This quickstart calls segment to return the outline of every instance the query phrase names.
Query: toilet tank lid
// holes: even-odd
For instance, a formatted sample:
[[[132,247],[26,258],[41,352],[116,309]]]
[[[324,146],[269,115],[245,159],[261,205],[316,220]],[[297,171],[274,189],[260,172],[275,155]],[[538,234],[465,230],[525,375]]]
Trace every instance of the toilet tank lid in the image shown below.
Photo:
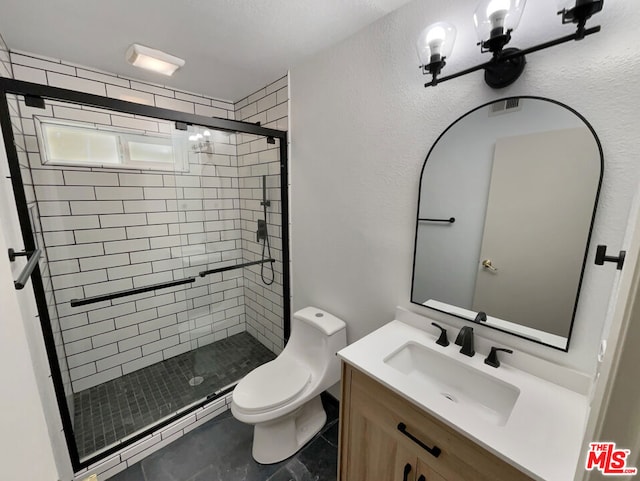
[[[346,327],[345,322],[329,313],[320,309],[313,307],[306,307],[294,313],[294,317],[298,319],[314,326],[322,331],[328,336],[332,335]]]

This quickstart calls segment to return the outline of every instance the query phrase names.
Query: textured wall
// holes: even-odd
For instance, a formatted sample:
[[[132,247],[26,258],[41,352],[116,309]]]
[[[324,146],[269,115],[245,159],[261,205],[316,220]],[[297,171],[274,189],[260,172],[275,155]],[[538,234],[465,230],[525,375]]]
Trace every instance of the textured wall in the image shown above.
[[[463,113],[487,101],[512,95],[536,95],[564,102],[584,115],[598,134],[604,149],[605,175],[588,259],[593,259],[596,244],[608,244],[613,252],[619,250],[628,221],[628,212],[640,178],[640,166],[635,158],[640,147],[637,124],[640,95],[635,81],[640,73],[640,58],[638,54],[640,11],[634,1],[609,1],[591,24],[602,24],[602,32],[587,39],[529,55],[527,69],[517,83],[498,92],[484,85],[480,71],[426,90],[422,85],[426,79],[418,71],[414,43],[422,27],[441,19],[458,23],[458,41],[446,69],[452,73],[485,60],[477,49],[471,18],[476,1],[415,0],[338,45],[321,52],[290,68],[292,157],[291,197],[292,213],[292,309],[315,304],[345,319],[350,343],[392,319],[396,304],[425,314],[430,312],[409,303],[419,173],[427,152],[440,133]],[[588,262],[569,353],[563,353],[480,327],[479,333],[524,351],[591,374],[595,368],[596,354],[617,272],[610,266],[598,267]],[[512,44],[524,47],[572,32],[572,27],[559,25],[554,1],[529,2]]]

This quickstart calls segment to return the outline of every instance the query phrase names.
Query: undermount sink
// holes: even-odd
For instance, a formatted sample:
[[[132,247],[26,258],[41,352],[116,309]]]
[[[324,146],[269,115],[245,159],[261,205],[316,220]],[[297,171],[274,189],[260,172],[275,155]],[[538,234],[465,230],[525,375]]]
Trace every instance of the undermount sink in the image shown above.
[[[423,345],[409,341],[384,359],[384,363],[398,371],[434,394],[439,395],[462,408],[471,411],[479,417],[498,426],[502,426],[507,422],[520,393],[518,388],[501,380],[488,375],[461,362],[433,350]]]

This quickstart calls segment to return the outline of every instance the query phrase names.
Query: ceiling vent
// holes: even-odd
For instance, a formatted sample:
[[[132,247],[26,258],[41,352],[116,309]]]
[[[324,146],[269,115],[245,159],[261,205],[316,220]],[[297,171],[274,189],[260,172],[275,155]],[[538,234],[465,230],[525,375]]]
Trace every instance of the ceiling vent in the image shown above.
[[[518,98],[510,98],[505,100],[494,102],[490,106],[489,116],[494,116],[517,111],[521,110],[520,99]]]

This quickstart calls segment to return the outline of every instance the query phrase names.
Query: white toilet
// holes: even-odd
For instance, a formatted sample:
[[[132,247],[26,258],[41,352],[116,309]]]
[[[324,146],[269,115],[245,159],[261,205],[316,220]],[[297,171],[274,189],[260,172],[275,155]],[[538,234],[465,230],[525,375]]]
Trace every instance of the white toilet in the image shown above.
[[[345,322],[317,308],[307,307],[295,313],[291,323],[291,335],[286,347],[276,359],[253,370],[238,383],[233,393],[231,409],[233,416],[241,422],[255,425],[252,454],[256,461],[263,464],[272,464],[283,460],[294,454],[322,428],[327,420],[319,394],[340,380],[340,363],[335,353],[346,346]]]

